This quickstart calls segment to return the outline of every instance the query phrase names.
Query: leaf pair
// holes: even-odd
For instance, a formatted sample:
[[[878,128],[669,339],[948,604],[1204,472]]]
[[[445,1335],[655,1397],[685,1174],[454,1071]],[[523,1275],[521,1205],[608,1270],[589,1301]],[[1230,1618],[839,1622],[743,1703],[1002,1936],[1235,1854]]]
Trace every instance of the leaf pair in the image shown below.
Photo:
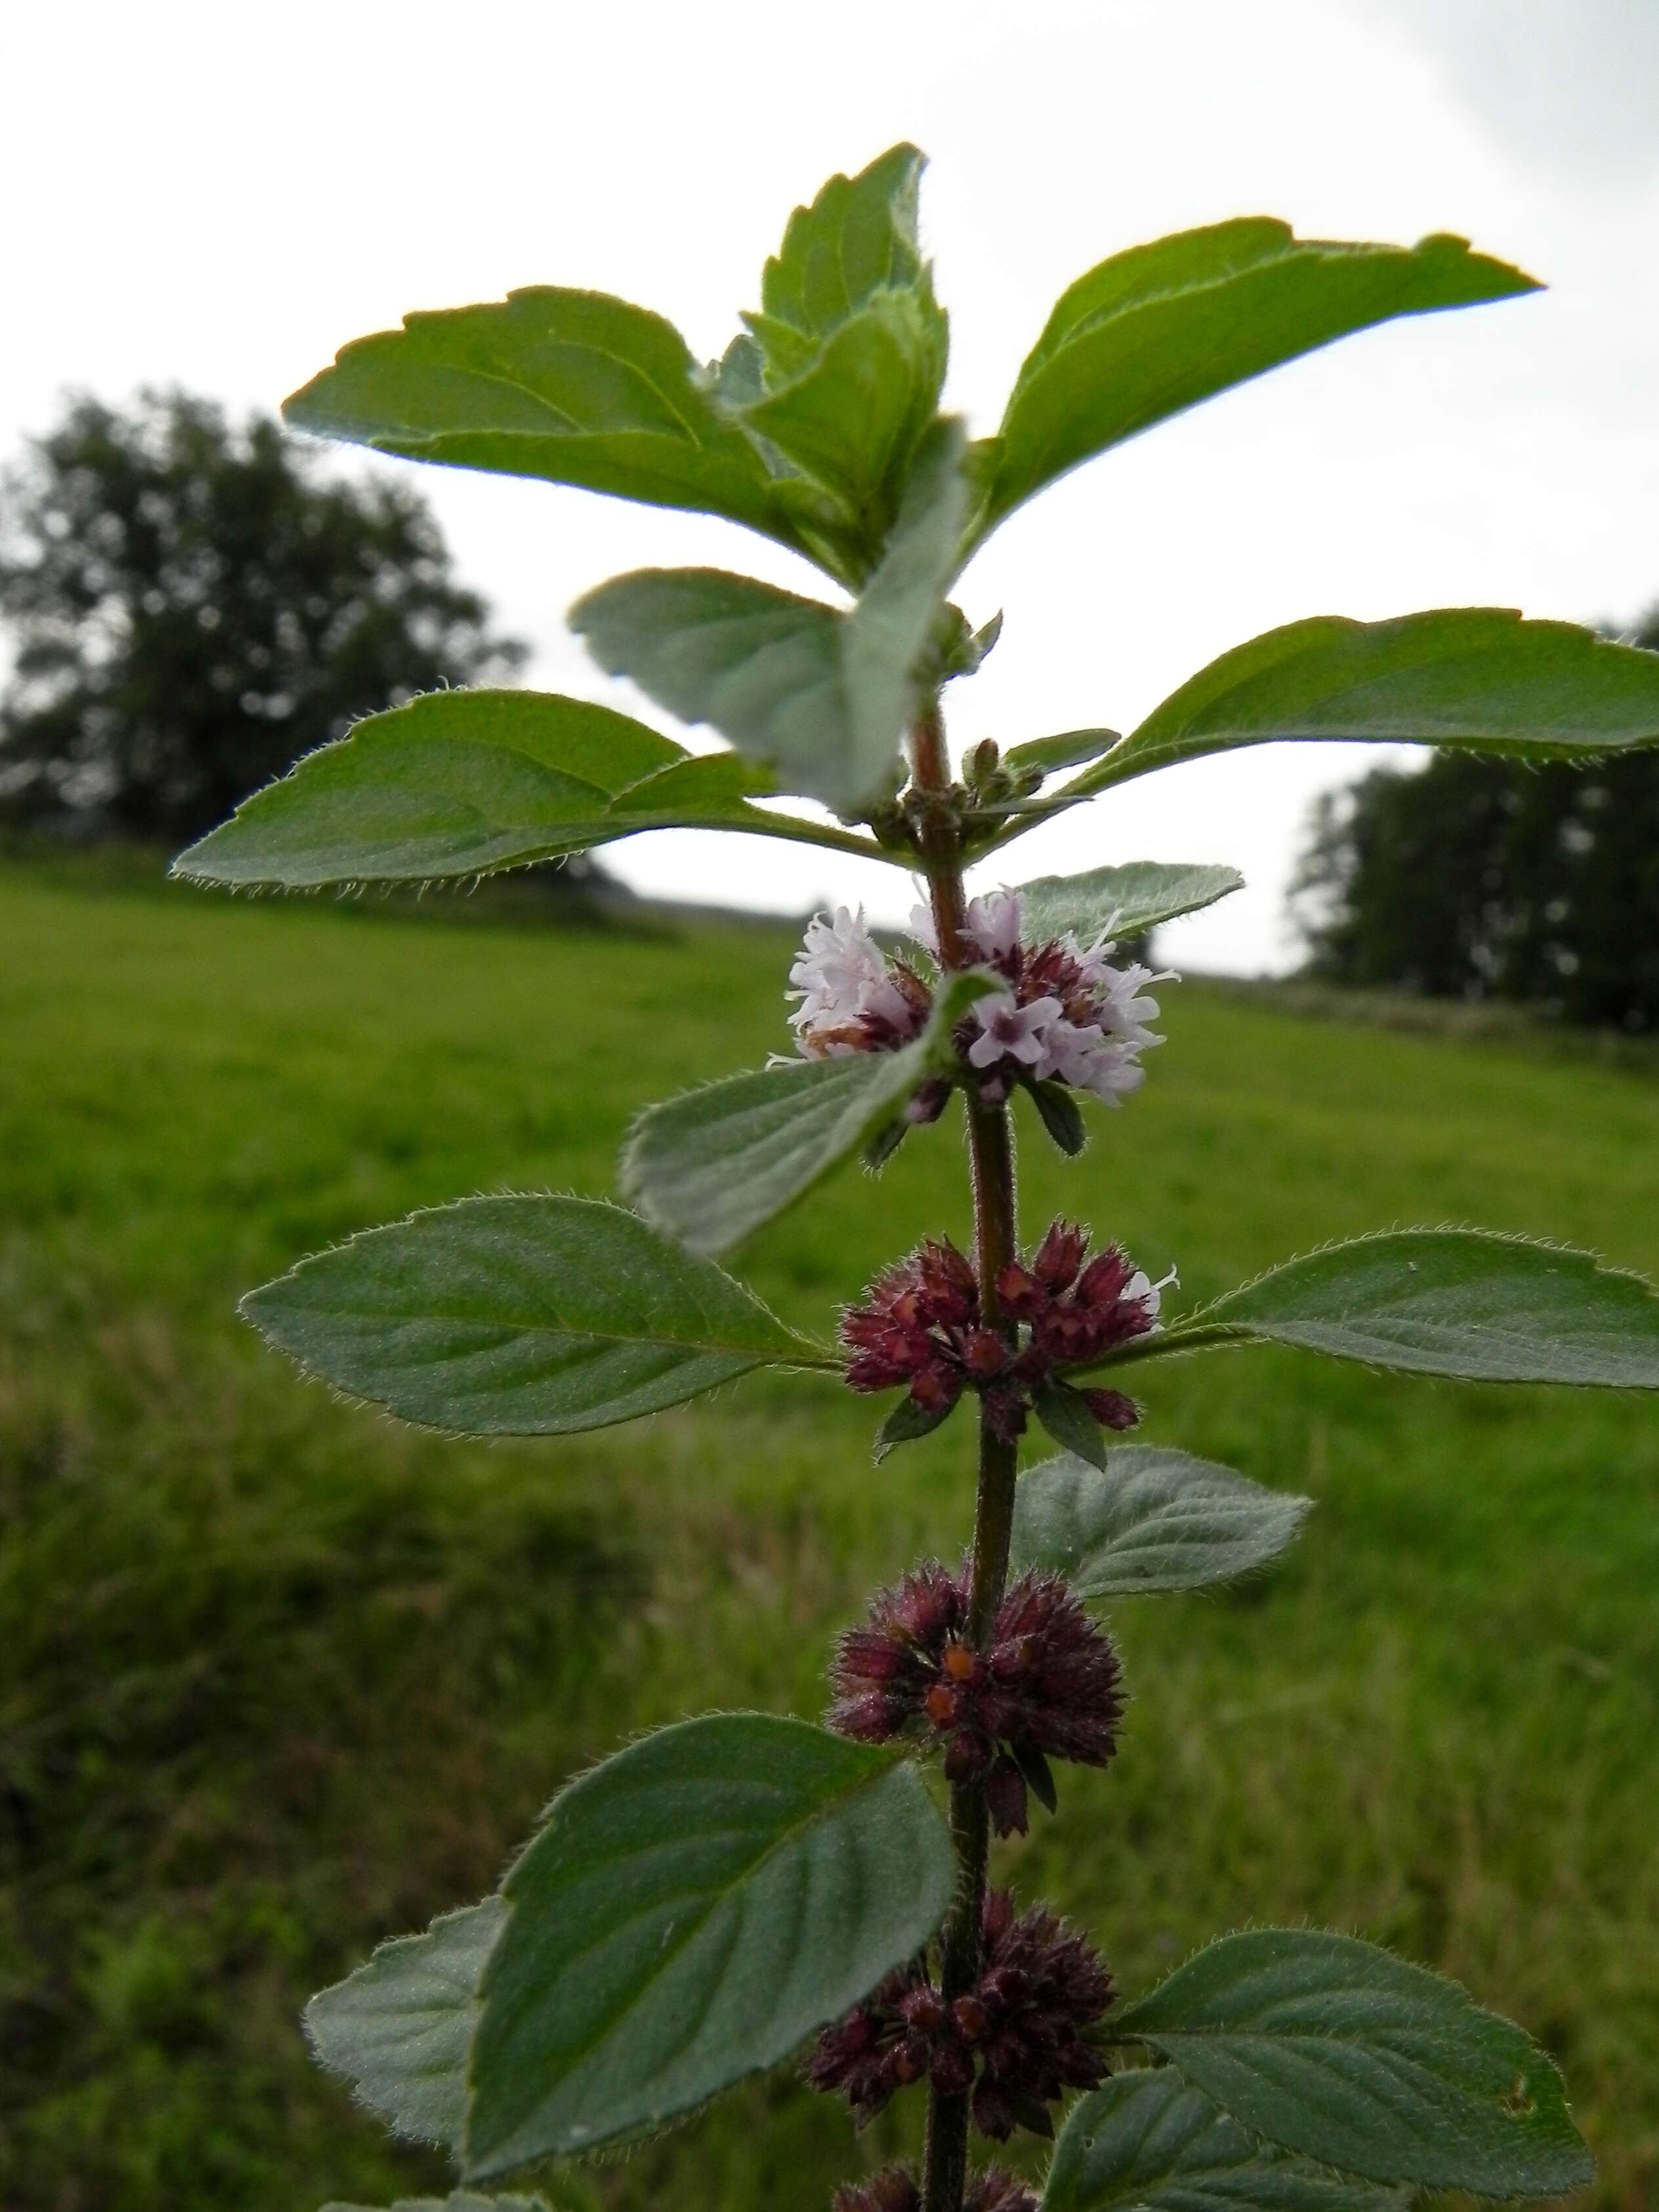
[[[801,1722],[757,1715],[721,1715],[660,1730],[607,1760],[561,1792],[495,1899],[440,1919],[426,1935],[383,1945],[368,1965],[308,2006],[305,2023],[318,2056],[397,2130],[454,2148],[469,2180],[643,2135],[751,2073],[775,2065],[928,1942],[948,1906],[955,1872],[948,1831],[913,1764]]]
[[[947,1830],[913,1765],[799,1722],[735,1714],[684,1723],[642,1740],[562,1792],[497,1898],[393,1943],[306,2010],[316,2053],[399,2131],[454,2148],[470,2181],[637,2136],[788,2055],[929,1942],[953,1894],[954,1862]],[[1360,2185],[1409,2183],[1501,2196],[1555,2194],[1590,2174],[1554,2068],[1528,2037],[1436,1976],[1342,1935],[1264,1929],[1221,1939],[1107,2025],[1112,2042],[1149,2045],[1174,2071],[1121,2075],[1075,2107],[1058,2138],[1044,2201],[1052,2212],[1247,2205],[1301,2212],[1370,2212],[1396,2200]]]
[[[916,666],[936,621],[945,529],[963,495],[943,466],[918,475],[918,507],[862,601],[848,614],[717,571],[642,572],[600,588],[576,611],[599,656],[687,720],[711,721],[738,751],[697,757],[630,717],[560,696],[491,690],[434,694],[362,722],[350,736],[309,756],[180,856],[173,872],[199,883],[290,888],[467,877],[558,856],[657,828],[695,827],[782,837],[906,865],[910,857],[847,830],[771,811],[751,802],[782,787],[849,809],[881,781],[916,698]],[[1265,635],[1212,662],[1128,736],[1077,732],[1010,752],[1093,762],[1061,790],[967,832],[974,853],[995,851],[1034,823],[1138,774],[1252,743],[1321,739],[1426,743],[1540,760],[1590,757],[1659,740],[1659,655],[1607,642],[1571,626],[1480,609],[1443,611],[1368,625],[1325,617]],[[1191,896],[1180,896],[1168,869],[1139,863],[1156,885],[1144,913],[1124,869],[1122,934],[1208,902],[1239,881],[1230,870],[1192,868]],[[1032,928],[1075,927],[1085,878],[1027,888]]]
[[[946,367],[947,332],[916,238],[920,154],[900,144],[852,179],[837,175],[793,218],[762,279],[762,307],[714,377],[699,372],[679,334],[657,315],[601,295],[537,287],[497,304],[408,317],[402,330],[356,341],[286,405],[296,427],[423,459],[515,473],[725,516],[801,550],[855,589],[881,555],[911,455],[932,420]],[[1108,258],[1068,288],[1021,368],[997,435],[975,449],[976,514],[962,534],[959,562],[1015,507],[1070,469],[1197,403],[1346,335],[1396,318],[1515,296],[1536,288],[1533,279],[1450,237],[1429,237],[1414,248],[1296,240],[1280,222],[1251,217],[1186,232]]]
[[[837,1370],[835,1352],[789,1328],[721,1267],[662,1235],[636,1215],[601,1201],[552,1196],[500,1196],[431,1209],[312,1257],[242,1301],[245,1315],[309,1371],[411,1420],[462,1434],[558,1434],[624,1421],[686,1401],[762,1365]],[[1278,1342],[1394,1369],[1485,1380],[1659,1389],[1659,1300],[1639,1278],[1605,1269],[1589,1255],[1473,1231],[1409,1231],[1369,1237],[1294,1261],[1097,1364],[1108,1374],[1131,1361],[1241,1341]],[[814,1161],[757,1112],[757,1151],[796,1167]],[[859,1121],[857,1107],[845,1102],[839,1135]],[[711,1186],[730,1218],[741,1200]]]

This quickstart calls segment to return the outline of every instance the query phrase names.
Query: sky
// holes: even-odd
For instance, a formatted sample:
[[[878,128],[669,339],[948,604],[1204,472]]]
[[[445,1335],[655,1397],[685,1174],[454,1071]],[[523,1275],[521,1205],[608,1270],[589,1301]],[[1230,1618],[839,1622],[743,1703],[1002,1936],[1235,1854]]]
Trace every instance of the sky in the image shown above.
[[[1659,592],[1659,8],[1655,0],[844,0],[834,9],[746,0],[427,6],[425,0],[100,4],[0,9],[10,325],[0,358],[0,453],[48,425],[68,388],[119,399],[149,381],[271,410],[355,335],[534,283],[604,289],[667,313],[703,358],[722,351],[794,204],[903,137],[929,152],[922,223],[953,331],[946,403],[986,432],[1058,291],[1093,263],[1137,241],[1241,213],[1277,214],[1307,235],[1404,241],[1450,229],[1547,281],[1542,295],[1364,333],[1164,424],[1077,471],[1003,526],[956,592],[974,623],[1004,611],[1003,639],[979,678],[948,695],[953,740],[1015,742],[1080,725],[1128,728],[1219,651],[1314,612],[1377,618],[1434,605],[1510,605],[1530,615],[1630,623]],[[1247,890],[1160,935],[1161,957],[1198,970],[1282,971],[1299,957],[1284,898],[1313,799],[1370,764],[1364,749],[1280,745],[1163,772],[1034,833],[992,866],[1007,881],[1137,859],[1234,862]],[[815,572],[736,526],[527,482],[419,470],[466,577],[536,649],[525,681],[612,702],[672,729],[639,695],[599,676],[561,619],[580,592],[620,568],[707,562],[821,593]],[[773,842],[666,832],[609,848],[607,862],[639,890],[780,911],[862,899],[877,921],[901,918],[912,893],[895,871]]]

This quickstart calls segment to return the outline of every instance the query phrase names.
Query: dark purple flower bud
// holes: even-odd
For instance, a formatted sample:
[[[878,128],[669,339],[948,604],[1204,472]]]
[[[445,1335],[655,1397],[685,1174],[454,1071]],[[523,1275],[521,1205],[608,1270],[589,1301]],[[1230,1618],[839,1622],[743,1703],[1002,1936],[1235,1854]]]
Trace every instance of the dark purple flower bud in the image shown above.
[[[1012,2101],[1001,2082],[986,2074],[980,2078],[974,2089],[972,2103],[973,2118],[980,2132],[992,2141],[1005,2142],[1014,2134],[1018,2120]]]
[[[833,2212],[921,2212],[921,2187],[913,2168],[900,2165],[886,2167],[863,2183],[843,2185],[833,2199]],[[992,2166],[967,2175],[963,2200],[963,2212],[1038,2212],[1038,2199],[1027,2185],[1003,2169]]]
[[[997,1295],[1003,1312],[1014,1319],[1031,1321],[1046,1307],[1048,1295],[1037,1276],[1018,1261],[1009,1261],[997,1276]]]
[[[968,2088],[974,2079],[973,2059],[959,2045],[953,2042],[942,2044],[936,2048],[930,2063],[930,2079],[932,2087],[942,2095],[958,2094]]]
[[[1017,1382],[1005,1381],[994,1383],[982,1393],[985,1423],[991,1434],[1003,1443],[1013,1443],[1023,1434],[1027,1425],[1028,1402],[1023,1387]]]
[[[1087,1389],[1082,1394],[1095,1419],[1104,1427],[1115,1431],[1125,1431],[1138,1425],[1140,1417],[1139,1408],[1134,1401],[1123,1393],[1107,1389]]]
[[[921,2193],[916,2176],[909,2166],[895,2166],[882,2169],[863,2183],[843,2185],[835,2193],[831,2212],[920,2212]]]
[[[1026,1834],[1028,1829],[1027,1786],[1023,1775],[1014,1760],[1003,1753],[994,1761],[986,1779],[987,1804],[992,1828],[998,1837],[1006,1837],[1012,1833]]]
[[[905,1121],[913,1126],[924,1126],[937,1121],[942,1114],[949,1100],[952,1086],[947,1079],[934,1079],[920,1086],[906,1103],[903,1111]]]
[[[994,2166],[969,2175],[964,2194],[963,2212],[1038,2212],[1038,2201],[1033,2191],[1016,2177]]]
[[[961,1371],[940,1358],[915,1375],[911,1382],[910,1396],[918,1405],[929,1412],[948,1413],[955,1405],[965,1384]]]
[[[994,1330],[980,1328],[967,1333],[963,1345],[963,1357],[969,1371],[978,1381],[988,1380],[999,1375],[1009,1365],[1010,1353],[1006,1340]]]
[[[1032,1261],[1032,1273],[1049,1294],[1056,1296],[1068,1290],[1077,1279],[1089,1238],[1081,1226],[1057,1219],[1046,1232]]]

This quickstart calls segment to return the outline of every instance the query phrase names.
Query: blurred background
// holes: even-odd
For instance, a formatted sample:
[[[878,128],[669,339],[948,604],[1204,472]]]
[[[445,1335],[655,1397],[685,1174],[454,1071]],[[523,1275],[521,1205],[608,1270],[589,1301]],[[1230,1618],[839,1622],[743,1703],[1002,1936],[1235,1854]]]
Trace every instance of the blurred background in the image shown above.
[[[1404,240],[1451,228],[1547,281],[1527,301],[1376,330],[1219,399],[1078,472],[1003,528],[963,580],[966,611],[1007,628],[952,724],[961,741],[1135,721],[1217,652],[1297,616],[1497,603],[1659,646],[1659,13],[1648,0],[1182,0],[723,9],[158,5],[0,15],[11,318],[0,366],[0,2203],[7,2212],[250,2212],[441,2190],[440,2161],[389,2144],[305,2058],[296,2006],[386,1936],[486,1889],[555,1785],[625,1732],[716,1701],[816,1712],[827,1642],[872,1582],[967,1533],[956,1437],[946,1430],[869,1483],[868,1407],[765,1380],[635,1429],[540,1449],[454,1447],[334,1405],[248,1341],[234,1297],[332,1237],[481,1188],[611,1188],[616,1148],[640,1104],[779,1049],[792,918],[829,899],[900,920],[905,886],[823,854],[662,833],[465,897],[232,902],[165,885],[166,855],[352,717],[439,683],[528,682],[656,712],[589,665],[561,618],[581,590],[621,568],[705,560],[818,590],[786,553],[719,522],[310,447],[277,428],[278,404],[357,333],[536,281],[595,286],[661,309],[704,357],[721,352],[794,204],[903,137],[930,152],[922,220],[953,327],[948,402],[985,430],[1054,296],[1089,264],[1138,240],[1247,210],[1326,236]],[[1131,1990],[1222,1923],[1317,1918],[1446,1966],[1555,2051],[1601,2160],[1605,2212],[1659,2203],[1659,1425],[1639,1404],[1374,1378],[1284,1357],[1175,1365],[1148,1391],[1149,1431],[1320,1500],[1302,1553],[1268,1583],[1117,1620],[1136,1700],[1123,1755],[1012,1862],[1092,1926]],[[1163,773],[1022,843],[1015,878],[1142,858],[1237,863],[1247,890],[1158,935],[1157,958],[1181,969],[1145,1091],[1068,1166],[1023,1130],[1028,1233],[1064,1205],[1201,1297],[1327,1235],[1442,1218],[1557,1236],[1659,1271],[1659,758],[1540,775],[1393,750],[1283,746]],[[769,2207],[888,2155],[902,2115],[863,2140],[780,2077],[623,2162],[546,2178],[559,2207]],[[923,1228],[965,1229],[957,1147],[942,1133],[767,1230],[744,1269],[789,1318],[810,1327]]]

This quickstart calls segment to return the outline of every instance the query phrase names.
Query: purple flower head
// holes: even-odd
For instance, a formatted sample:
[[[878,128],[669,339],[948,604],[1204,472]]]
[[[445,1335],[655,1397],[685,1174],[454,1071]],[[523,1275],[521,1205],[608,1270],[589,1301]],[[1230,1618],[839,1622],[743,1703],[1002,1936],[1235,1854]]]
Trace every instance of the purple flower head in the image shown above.
[[[873,1600],[867,1622],[843,1634],[833,1664],[830,1726],[862,1741],[883,1741],[902,1734],[922,1735],[943,1749],[946,1774],[955,1784],[984,1779],[997,1833],[1025,1832],[1028,1824],[1026,1767],[1048,1756],[1098,1767],[1112,1757],[1123,1708],[1119,1661],[1109,1638],[1088,1616],[1059,1577],[1028,1572],[1009,1585],[983,1649],[967,1643],[968,1568],[955,1575],[929,1561]]]
[[[855,1389],[873,1392],[905,1385],[918,1408],[942,1418],[968,1389],[979,1392],[991,1433],[1009,1443],[1024,1432],[1033,1394],[1055,1370],[1094,1361],[1115,1346],[1158,1327],[1162,1292],[1174,1273],[1155,1285],[1113,1246],[1084,1267],[1088,1239],[1083,1229],[1056,1221],[1028,1263],[1011,1261],[997,1278],[1001,1322],[990,1327],[982,1316],[978,1282],[969,1261],[948,1240],[925,1243],[869,1286],[863,1304],[845,1310],[839,1333],[848,1357],[845,1378]],[[1134,1401],[1113,1390],[1084,1392],[1096,1419],[1116,1431],[1136,1425]]]
[[[880,2112],[898,2088],[924,2078],[946,2094],[972,2089],[973,2118],[984,2134],[1004,2141],[1036,2106],[1054,2103],[1070,2088],[1091,2088],[1105,2076],[1105,2063],[1085,2036],[1113,2000],[1112,1979],[1090,1945],[1042,1907],[1016,1916],[1008,1891],[991,1890],[984,1902],[981,1971],[973,1989],[948,2002],[931,1981],[924,1958],[890,1975],[870,1996],[820,2033],[806,2072],[814,2087],[845,2094],[861,2127]],[[878,2197],[875,2212],[899,2212]]]
[[[862,908],[855,914],[842,907],[831,920],[819,915],[808,924],[801,952],[790,970],[790,995],[801,1001],[790,1018],[803,1057],[840,1057],[856,1053],[895,1049],[921,1032],[931,1005],[931,994],[917,972],[902,960],[887,961],[865,925]]]
[[[958,1048],[979,1074],[979,1092],[986,1103],[1002,1103],[1019,1080],[1057,1080],[1115,1104],[1144,1080],[1139,1055],[1163,1041],[1148,1024],[1158,1016],[1157,1001],[1143,994],[1145,985],[1168,978],[1137,963],[1114,969],[1107,957],[1114,946],[1103,934],[1085,949],[1070,934],[1030,945],[1022,942],[1022,902],[1019,892],[1002,890],[984,893],[969,902],[965,917],[966,934],[973,956],[1003,976],[1008,989],[980,1000],[955,1031]],[[911,933],[936,961],[940,955],[930,909],[919,905],[911,915]]]
[[[833,2212],[920,2212],[923,2196],[914,2169],[906,2164],[885,2167],[863,2183],[844,2185],[833,2199]],[[963,2212],[1038,2212],[1038,2197],[1028,2186],[1003,2169],[994,2166],[967,2174],[963,2197]]]

